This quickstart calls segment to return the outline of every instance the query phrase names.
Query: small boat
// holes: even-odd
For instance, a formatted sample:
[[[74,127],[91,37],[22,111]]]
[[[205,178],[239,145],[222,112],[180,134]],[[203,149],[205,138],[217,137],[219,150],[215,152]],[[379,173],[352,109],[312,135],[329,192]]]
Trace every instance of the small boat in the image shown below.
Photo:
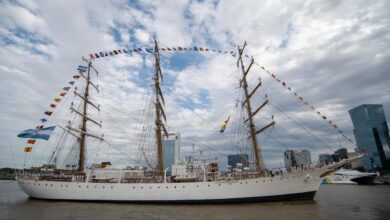
[[[360,172],[360,171],[348,169],[341,169],[323,178],[322,184],[348,184],[357,185],[355,184],[363,185],[372,184],[375,177],[378,174],[374,173]]]

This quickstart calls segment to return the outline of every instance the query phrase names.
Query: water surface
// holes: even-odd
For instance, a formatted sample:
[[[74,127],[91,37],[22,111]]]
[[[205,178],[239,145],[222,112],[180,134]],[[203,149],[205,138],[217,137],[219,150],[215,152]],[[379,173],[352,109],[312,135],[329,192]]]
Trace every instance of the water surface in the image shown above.
[[[200,219],[204,220],[213,219],[221,220],[236,219],[240,220],[253,219],[281,219],[285,220],[296,219],[304,220],[319,219],[390,219],[390,186],[325,185],[322,185],[317,193],[314,201],[298,202],[283,202],[244,204],[212,205],[145,205],[123,204],[99,203],[67,202],[58,202],[35,200],[30,200],[14,181],[0,181],[0,219],[103,219],[107,220],[116,219],[156,219],[185,220]]]

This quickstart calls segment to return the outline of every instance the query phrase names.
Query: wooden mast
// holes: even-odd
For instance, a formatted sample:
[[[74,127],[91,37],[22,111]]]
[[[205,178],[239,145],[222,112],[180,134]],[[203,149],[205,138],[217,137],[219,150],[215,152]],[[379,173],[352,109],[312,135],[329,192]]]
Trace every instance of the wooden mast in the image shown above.
[[[168,133],[161,119],[161,115],[166,120],[165,114],[162,106],[164,105],[164,100],[161,89],[160,84],[160,80],[162,83],[163,79],[163,78],[161,70],[160,63],[159,49],[157,41],[155,37],[154,38],[154,42],[155,46],[154,50],[155,60],[155,74],[154,78],[155,86],[155,104],[156,122],[155,120],[156,126],[156,134],[157,156],[157,165],[156,169],[158,173],[158,175],[163,175],[164,171],[163,152],[163,141],[162,132],[163,130],[165,134],[168,138]]]
[[[252,57],[251,62],[247,70],[245,70],[245,69],[242,58],[243,52],[245,48],[246,44],[246,42],[245,42],[243,47],[238,46],[238,51],[239,57],[237,62],[237,66],[240,65],[241,67],[243,78],[242,76],[241,84],[243,88],[245,96],[245,101],[242,103],[245,104],[248,116],[249,127],[250,131],[250,136],[252,143],[255,156],[255,160],[256,168],[257,171],[261,171],[262,168],[260,159],[260,157],[261,159],[259,146],[256,135],[256,127],[255,127],[253,118],[254,114],[252,114],[252,109],[251,105],[250,96],[248,89],[248,85],[246,77],[254,61]]]
[[[80,135],[80,143],[79,162],[79,172],[83,172],[84,171],[85,153],[86,131],[87,133],[87,113],[89,90],[89,86],[91,65],[91,61],[88,61],[87,75],[86,80],[87,80],[86,85],[86,86],[82,100],[84,101],[83,106],[82,125]]]

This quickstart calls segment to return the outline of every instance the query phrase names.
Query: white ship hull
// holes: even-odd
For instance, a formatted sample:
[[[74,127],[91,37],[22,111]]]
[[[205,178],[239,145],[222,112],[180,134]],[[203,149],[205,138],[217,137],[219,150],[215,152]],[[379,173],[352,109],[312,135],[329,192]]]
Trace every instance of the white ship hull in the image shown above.
[[[324,176],[355,159],[353,158],[323,168],[301,171],[297,171],[271,177],[263,177],[247,179],[224,181],[173,183],[105,183],[83,182],[50,181],[36,180],[31,180],[23,178],[17,180],[19,185],[31,198],[53,200],[88,201],[98,201],[140,203],[213,203],[240,202],[256,202],[279,201],[306,199],[313,199],[321,183]]]
[[[39,199],[62,200],[103,201],[128,202],[147,203],[145,202],[160,203],[191,203],[230,202],[271,201],[284,200],[307,199],[312,199],[318,189],[322,179],[316,171],[287,174],[282,176],[266,177],[249,179],[225,181],[179,183],[102,183],[80,182],[41,181],[22,179],[17,180],[20,186],[30,197]]]

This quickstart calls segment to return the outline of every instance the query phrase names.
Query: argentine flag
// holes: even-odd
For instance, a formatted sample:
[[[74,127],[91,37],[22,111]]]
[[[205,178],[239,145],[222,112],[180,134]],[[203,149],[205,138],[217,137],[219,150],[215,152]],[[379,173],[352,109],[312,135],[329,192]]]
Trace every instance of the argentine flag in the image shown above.
[[[17,137],[24,138],[42,139],[47,140],[51,137],[50,136],[53,132],[55,128],[55,126],[51,126],[51,127],[33,129],[29,129],[21,132],[21,133],[17,135]]]

